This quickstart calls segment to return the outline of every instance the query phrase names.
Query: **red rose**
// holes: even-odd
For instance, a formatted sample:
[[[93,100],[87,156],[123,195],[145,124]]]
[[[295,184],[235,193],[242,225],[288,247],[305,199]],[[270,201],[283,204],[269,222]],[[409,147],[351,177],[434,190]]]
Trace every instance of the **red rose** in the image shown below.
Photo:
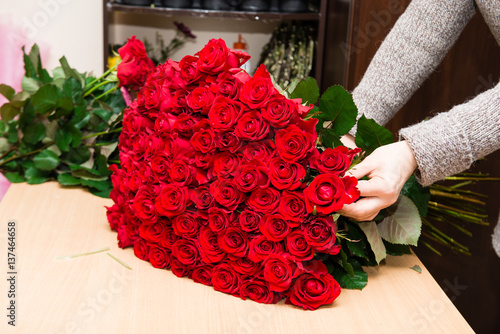
[[[314,250],[307,242],[301,230],[295,230],[286,237],[286,248],[289,253],[294,257],[296,261],[307,261],[312,259],[314,255]]]
[[[266,106],[271,95],[278,94],[278,91],[275,89],[270,76],[265,66],[262,63],[256,71],[252,78],[251,78],[244,84],[240,94],[240,100],[244,103],[248,105],[250,109],[258,109]]]
[[[159,245],[164,248],[171,250],[171,249],[173,245],[179,238],[172,228],[170,227],[165,227],[159,241]]]
[[[247,143],[243,151],[243,161],[250,161],[255,158],[260,160],[266,164],[275,154],[275,150],[276,146],[272,140],[262,140],[260,141]]]
[[[168,171],[172,185],[183,186],[190,186],[196,184],[196,179],[197,173],[196,169],[194,165],[194,159],[189,159],[186,157],[179,157],[173,160],[169,166]]]
[[[298,121],[298,117],[297,104],[280,94],[274,94],[270,99],[266,107],[262,109],[262,116],[268,121],[270,125],[276,128],[283,128],[290,124],[296,123]]]
[[[215,290],[223,292],[237,296],[239,295],[240,275],[233,270],[230,265],[225,263],[221,263],[213,267],[212,274],[212,283]]]
[[[147,186],[142,186],[138,191],[135,196],[133,200],[133,205],[135,213],[139,219],[140,219],[144,222],[152,222],[156,221],[157,217],[157,212],[155,206],[154,198]]]
[[[220,262],[224,259],[225,255],[224,251],[220,248],[218,240],[218,235],[209,228],[205,226],[201,228],[199,236],[199,243],[200,247],[201,259],[204,263],[216,263]]]
[[[280,214],[274,214],[272,215],[265,215],[262,219],[260,225],[259,223],[259,228],[263,235],[269,240],[278,242],[286,238],[286,237],[290,232],[290,225],[284,217]]]
[[[116,231],[121,224],[120,218],[121,218],[120,206],[115,202],[115,204],[110,207],[106,207],[106,213],[108,221],[110,225],[111,230]]]
[[[225,72],[218,75],[216,85],[217,83],[218,93],[231,99],[238,99],[240,91],[243,84],[237,77],[229,73]]]
[[[145,240],[140,238],[135,241],[134,246],[134,252],[135,256],[141,259],[146,261],[149,260],[149,246]]]
[[[172,226],[175,234],[181,237],[187,237],[192,238],[196,237],[199,231],[200,222],[197,216],[193,212],[187,211],[183,213],[176,216],[172,221]]]
[[[287,303],[302,307],[305,309],[314,310],[323,305],[330,304],[337,298],[340,293],[340,286],[329,273],[308,273],[299,276],[296,280],[291,291],[286,300]]]
[[[250,243],[248,258],[255,262],[259,262],[264,260],[271,254],[279,254],[283,253],[284,249],[282,244],[278,242],[271,241],[267,239],[262,235],[252,239]]]
[[[339,210],[342,208],[345,202],[345,191],[344,184],[340,178],[334,174],[320,174],[314,178],[314,179],[304,191],[307,212],[312,213],[316,208],[316,212],[322,214],[327,215]]]
[[[281,195],[279,191],[272,188],[257,188],[252,192],[250,196],[247,200],[248,207],[255,211],[262,213],[267,214],[273,213],[277,211],[280,201]]]
[[[181,71],[181,75],[187,84],[192,83],[196,81],[202,77],[203,73],[199,71],[197,61],[198,63],[198,58],[193,56],[188,55],[184,57],[183,57],[179,63],[179,66]]]
[[[301,121],[295,125],[291,125],[286,128],[277,131],[276,133],[275,140],[278,153],[283,160],[289,162],[297,162],[305,159],[310,152],[314,149],[317,137],[316,132],[314,128],[317,122],[317,119],[312,119],[306,122]]]
[[[157,220],[159,221],[153,223],[140,225],[139,230],[139,236],[145,240],[150,243],[158,243],[163,233],[164,226],[161,220]]]
[[[160,194],[156,199],[155,206],[159,214],[169,217],[174,217],[185,211],[187,206],[189,203],[189,193],[187,187],[180,187],[173,185],[162,185],[160,189]]]
[[[306,175],[306,171],[304,167],[300,164],[295,162],[287,162],[279,157],[276,157],[270,160],[269,165],[270,175],[269,173],[270,181],[273,186],[280,190],[288,189],[289,190],[294,190],[302,186],[302,181]]]
[[[192,267],[195,265],[200,258],[199,250],[197,246],[194,241],[186,239],[178,239],[174,244],[172,248],[172,255],[176,257],[182,264]]]
[[[272,291],[271,291],[269,283],[262,280],[261,279],[251,278],[242,281],[240,289],[240,297],[245,300],[247,298],[260,303],[269,304],[276,303],[278,299]]]
[[[232,129],[240,117],[244,107],[245,106],[241,103],[223,96],[218,96],[214,101],[208,113],[208,116],[214,128],[222,130],[227,130]]]
[[[251,141],[257,141],[265,138],[269,133],[269,125],[260,112],[256,110],[250,110],[242,115],[239,119],[235,128],[235,134],[239,137],[244,140]]]
[[[213,196],[210,190],[209,186],[203,186],[196,188],[193,192],[193,198],[192,200],[195,206],[200,210],[207,210],[215,204]]]
[[[172,273],[178,277],[182,277],[187,276],[191,273],[192,269],[191,267],[184,264],[175,257],[176,256],[171,255],[171,269]]]
[[[127,61],[132,58],[139,57],[137,58],[142,58],[147,57],[147,55],[143,42],[140,40],[136,39],[135,35],[133,36],[127,40],[127,43],[118,49],[118,52],[122,60]]]
[[[356,154],[360,152],[360,148],[351,150],[343,146],[339,146],[335,148],[327,148],[315,159],[311,159],[311,168],[317,169],[320,173],[324,174],[329,173],[338,175],[342,177],[349,167],[351,163],[353,158]]]
[[[246,232],[253,232],[258,230],[260,221],[261,221],[263,215],[260,213],[248,209],[244,209],[241,213],[238,218],[241,229]]]
[[[340,251],[340,247],[336,247],[335,244],[336,237],[335,235],[336,231],[336,227],[332,216],[331,215],[327,216],[313,216],[303,223],[302,226],[304,237],[307,243],[316,249],[316,251],[319,251],[333,255],[335,255]]]
[[[270,288],[272,291],[281,292],[288,290],[292,282],[294,275],[294,265],[288,260],[282,256],[276,254],[272,254],[263,261],[264,269],[264,279],[270,284]]]
[[[203,115],[207,115],[212,105],[212,103],[215,97],[213,93],[210,91],[209,87],[197,87],[187,95],[186,100],[188,106],[196,112],[198,112]]]
[[[199,70],[205,73],[214,75],[226,70],[239,67],[247,61],[250,57],[245,52],[237,52],[227,48],[224,40],[220,39],[211,39],[200,52],[194,54],[199,56],[198,65]]]
[[[250,276],[259,276],[262,269],[262,267],[261,262],[255,262],[246,257],[241,257],[243,258],[238,258],[235,260],[229,262],[229,263],[234,270],[239,273],[243,275]]]
[[[239,151],[242,147],[243,146],[243,142],[239,137],[235,135],[233,131],[223,131],[218,133],[217,140],[217,147],[222,151],[228,151],[234,154],[235,153]]]
[[[234,178],[236,184],[241,191],[246,192],[250,192],[259,187],[262,188],[267,188],[270,182],[269,177],[269,170],[265,164],[261,161],[257,159],[254,159],[237,168],[235,173]]]
[[[130,226],[128,225],[122,224],[117,230],[117,234],[118,244],[120,248],[124,248],[129,247],[134,245],[134,243],[137,238],[130,238],[127,232],[127,226]]]
[[[150,163],[151,165],[151,169],[155,176],[158,180],[165,181],[169,179],[168,169],[170,165],[170,158],[165,155],[166,154],[160,153],[158,154],[153,156]]]
[[[216,207],[212,207],[208,209],[208,225],[213,232],[219,232],[226,228],[230,225],[231,221],[232,211],[231,211]]]
[[[214,151],[216,148],[215,134],[213,130],[214,129],[208,128],[201,129],[195,132],[191,138],[190,142],[195,150],[204,153],[208,153]]]
[[[237,154],[233,154],[229,152],[222,152],[214,155],[214,166],[213,173],[221,180],[226,179],[234,175],[235,172],[241,163],[241,156]]]
[[[194,269],[190,274],[190,278],[195,282],[210,286],[212,285],[211,280],[212,282],[212,273],[213,267],[208,265],[203,265],[205,266],[199,266]]]
[[[117,51],[122,59],[121,63],[117,66],[117,75],[122,86],[132,86],[139,87],[143,85],[147,77],[155,68],[153,61],[149,59],[146,53],[144,45],[141,41],[132,36],[123,47],[122,47]]]
[[[221,232],[218,236],[218,241],[221,249],[222,249],[227,253],[233,256],[238,257],[242,257],[246,255],[248,248],[249,242],[246,233],[240,229],[235,227],[229,227]]]
[[[341,179],[344,185],[345,191],[344,203],[346,204],[350,204],[356,201],[360,196],[360,192],[358,188],[357,187],[358,181],[355,177],[349,176],[345,176]]]
[[[193,128],[194,126],[198,121],[195,117],[188,115],[185,113],[181,113],[177,118],[172,126],[172,132],[178,133],[180,137],[181,136],[189,139],[193,134]]]
[[[152,265],[153,267],[158,268],[170,268],[170,256],[166,251],[166,250],[160,247],[154,246],[150,248],[149,255],[149,261]]]
[[[306,215],[306,207],[304,199],[304,195],[300,192],[295,191],[293,192],[285,190],[282,195],[280,200],[279,211],[284,218],[290,221],[292,226],[298,226],[302,222]]]
[[[224,181],[216,180],[210,185],[210,189],[215,199],[219,204],[223,206],[229,210],[235,210],[239,204],[245,200],[245,195],[237,187],[235,183],[231,180]]]

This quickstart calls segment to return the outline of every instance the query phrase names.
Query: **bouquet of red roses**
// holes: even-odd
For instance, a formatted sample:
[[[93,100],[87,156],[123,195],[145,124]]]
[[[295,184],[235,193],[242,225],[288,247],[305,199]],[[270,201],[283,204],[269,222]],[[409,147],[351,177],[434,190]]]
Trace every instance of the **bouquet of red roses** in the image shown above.
[[[348,274],[350,281],[356,281],[354,271],[362,271],[360,263],[352,261],[342,249],[340,238],[360,230],[343,222],[335,212],[358,198],[357,179],[344,175],[361,149],[350,150],[337,144],[339,136],[345,134],[356,121],[355,108],[349,94],[340,87],[332,87],[321,97],[320,110],[312,104],[320,96],[309,79],[294,87],[290,99],[287,92],[275,87],[269,74],[263,64],[252,77],[239,68],[250,57],[245,53],[227,48],[223,40],[212,39],[196,56],[185,56],[179,63],[171,60],[157,66],[147,78],[136,99],[125,111],[119,145],[121,169],[113,165],[111,197],[115,204],[107,210],[111,229],[118,231],[119,247],[133,246],[136,256],[159,268],[168,268],[179,277],[185,276],[226,293],[264,303],[274,303],[285,298],[287,302],[310,310],[331,302],[340,294],[340,286],[331,274],[341,278]],[[344,232],[337,232],[340,223]]]

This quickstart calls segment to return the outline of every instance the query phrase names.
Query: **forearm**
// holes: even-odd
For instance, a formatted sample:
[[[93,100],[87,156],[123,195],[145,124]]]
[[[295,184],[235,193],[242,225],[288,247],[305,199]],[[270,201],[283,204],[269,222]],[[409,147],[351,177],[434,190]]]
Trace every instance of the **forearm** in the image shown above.
[[[363,114],[368,118],[373,118],[378,124],[385,125],[393,116],[406,102],[428,76],[442,60],[447,52],[454,43],[467,23],[473,15],[475,11],[472,0],[413,0],[407,9],[398,20],[395,25],[378,50],[371,62],[362,80],[353,92],[353,97],[359,111],[359,118]]]
[[[401,130],[400,137],[408,142],[415,156],[418,167],[417,175],[421,184],[429,185],[448,176],[468,169],[474,161],[487,155],[500,148],[500,83],[497,86],[483,93],[466,103],[456,106],[447,112],[439,114],[431,119]]]

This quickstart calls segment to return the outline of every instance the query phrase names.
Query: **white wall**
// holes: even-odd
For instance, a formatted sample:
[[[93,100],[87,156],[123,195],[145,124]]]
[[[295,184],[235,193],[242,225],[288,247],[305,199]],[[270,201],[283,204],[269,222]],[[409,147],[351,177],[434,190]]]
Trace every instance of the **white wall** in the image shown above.
[[[92,71],[96,74],[101,73],[103,69],[102,60],[103,48],[102,43],[102,0],[0,0],[0,24],[13,24],[11,31],[7,32],[9,41],[16,40],[11,44],[14,48],[20,41],[31,43],[35,42],[39,45],[42,53],[42,61],[45,67],[50,69],[59,66],[59,58],[65,55],[70,65],[82,72]],[[0,50],[2,54],[9,51]]]

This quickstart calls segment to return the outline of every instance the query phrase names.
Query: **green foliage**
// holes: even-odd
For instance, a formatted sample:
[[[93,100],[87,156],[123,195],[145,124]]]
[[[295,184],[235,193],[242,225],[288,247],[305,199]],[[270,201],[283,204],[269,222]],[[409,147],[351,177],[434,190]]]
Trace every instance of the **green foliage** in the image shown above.
[[[42,66],[38,48],[35,44],[29,53],[24,55],[25,68],[26,74],[22,81],[22,91],[17,93],[9,86],[0,85],[0,93],[9,100],[1,109],[2,119],[0,123],[0,170],[12,182],[24,182],[36,184],[56,179],[63,186],[84,186],[97,196],[109,196],[111,187],[108,157],[114,156],[116,160],[118,136],[121,129],[121,114],[126,105],[116,84],[117,80],[112,71],[98,78],[82,74],[71,68],[64,57],[60,58],[61,67],[54,69],[51,76]]]
[[[410,198],[417,208],[419,212],[422,217],[426,217],[428,210],[428,204],[431,197],[430,193],[429,188],[421,186],[413,174],[407,181],[403,187],[401,191],[402,194]]]
[[[358,121],[357,131],[356,133],[355,142],[358,147],[365,151],[367,155],[377,148],[381,146],[389,144],[393,142],[393,136],[391,132],[383,126],[379,125],[372,119],[368,119],[363,115]]]
[[[307,105],[316,103],[319,97],[319,89],[316,81],[313,77],[309,77],[304,80],[300,81],[292,92],[291,97],[292,99],[297,98],[302,98],[302,102]]]

